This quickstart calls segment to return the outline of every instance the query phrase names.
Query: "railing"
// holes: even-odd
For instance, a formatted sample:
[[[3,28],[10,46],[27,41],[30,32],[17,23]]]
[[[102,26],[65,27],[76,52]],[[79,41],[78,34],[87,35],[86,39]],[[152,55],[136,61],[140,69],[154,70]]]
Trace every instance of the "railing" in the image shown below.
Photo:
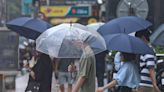
[[[156,54],[157,57],[164,57],[164,54]]]

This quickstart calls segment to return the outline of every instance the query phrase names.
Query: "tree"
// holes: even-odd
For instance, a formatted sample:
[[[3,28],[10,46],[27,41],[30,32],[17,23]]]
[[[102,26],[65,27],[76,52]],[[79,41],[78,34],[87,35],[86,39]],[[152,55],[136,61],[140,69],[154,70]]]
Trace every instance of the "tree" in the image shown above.
[[[6,13],[7,16],[6,17],[8,21],[10,20],[21,16],[21,0],[6,0],[7,7],[6,5],[7,11],[7,15]]]

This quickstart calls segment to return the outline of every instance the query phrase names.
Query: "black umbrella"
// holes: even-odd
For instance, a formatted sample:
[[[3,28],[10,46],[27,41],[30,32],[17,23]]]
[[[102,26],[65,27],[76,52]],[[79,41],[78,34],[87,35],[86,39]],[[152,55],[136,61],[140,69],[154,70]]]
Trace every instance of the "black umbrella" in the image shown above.
[[[21,18],[17,18],[10,21],[6,24],[9,29],[11,29],[11,30],[16,32],[22,36],[26,37],[27,38],[35,40],[39,35],[47,29],[53,26],[51,25],[45,21],[42,20],[37,18],[25,17],[19,17]]]
[[[114,50],[124,52],[138,54],[154,54],[154,52],[152,48],[151,48],[140,39],[136,37],[131,36],[126,34],[120,33],[116,34],[113,34],[104,36],[105,41],[106,41],[108,51],[109,50]]]
[[[145,29],[152,25],[153,24],[148,21],[138,17],[134,16],[125,16],[127,17],[122,17],[114,19],[106,23],[99,28],[98,31],[102,36],[105,35],[119,33],[125,33],[127,34],[138,31]]]

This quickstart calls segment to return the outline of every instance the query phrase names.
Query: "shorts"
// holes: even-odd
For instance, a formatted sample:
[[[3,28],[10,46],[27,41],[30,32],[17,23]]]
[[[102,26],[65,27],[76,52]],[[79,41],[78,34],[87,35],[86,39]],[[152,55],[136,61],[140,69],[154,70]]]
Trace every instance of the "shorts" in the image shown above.
[[[154,92],[154,88],[152,87],[141,86],[139,87],[137,92]]]
[[[58,81],[59,85],[66,84],[64,83],[73,84],[75,80],[74,78],[73,78],[71,73],[69,72],[59,72],[58,77]]]

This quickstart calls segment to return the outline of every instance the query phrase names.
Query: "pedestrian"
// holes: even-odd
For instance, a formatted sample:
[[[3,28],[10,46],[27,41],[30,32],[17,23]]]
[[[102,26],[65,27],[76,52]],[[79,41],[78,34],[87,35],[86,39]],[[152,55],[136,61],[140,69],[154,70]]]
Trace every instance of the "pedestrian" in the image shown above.
[[[108,51],[104,51],[95,55],[96,61],[96,74],[98,87],[100,87],[104,85],[104,80],[105,66],[105,60],[106,56],[108,53]]]
[[[122,64],[121,59],[121,53],[120,52],[116,52],[115,56],[114,57],[114,63],[115,67],[114,67],[116,71],[117,72],[120,68]]]
[[[136,57],[135,56],[137,55],[129,53],[121,52],[121,62],[123,62],[123,63],[117,73],[117,76],[113,78],[113,80],[109,83],[102,87],[99,87],[97,90],[97,92],[102,92],[108,88],[110,89],[117,85],[119,86],[118,88],[118,92],[132,92],[132,89],[137,87],[139,85],[140,79],[139,74],[139,70],[137,66],[134,61]]]
[[[154,55],[150,54],[143,54],[145,55],[141,55],[139,56],[140,64],[140,74],[141,80],[140,85],[138,89],[138,92],[161,92],[158,87],[156,81],[155,67],[156,63],[155,60],[156,62],[155,57],[156,59],[155,53]],[[151,47],[152,47],[149,42],[150,41],[149,37],[151,34],[149,30],[147,29],[145,30],[143,30],[136,32],[135,36],[138,37]]]
[[[29,79],[27,87],[25,92],[28,92],[30,88],[29,87],[32,82],[34,82],[38,84],[39,84],[39,91],[37,92],[51,92],[51,88],[52,76],[53,68],[51,60],[52,59],[48,56],[50,55],[43,54],[45,53],[37,52],[38,53],[36,57],[37,57],[36,64],[31,68],[29,68],[29,72],[30,76],[29,74]]]
[[[70,65],[75,66],[74,64],[74,60],[76,59],[70,58],[60,58],[60,59],[55,61],[55,67],[56,65],[55,70],[55,74],[57,75],[55,75],[58,79],[58,81],[60,89],[61,92],[71,92],[72,90],[72,86],[74,82],[75,78],[76,77],[72,76],[73,75],[71,74],[75,72],[69,72],[68,70],[68,66]],[[68,91],[64,91],[66,87],[65,88],[64,84],[68,84]]]
[[[95,56],[92,50],[89,46],[87,46],[83,49],[85,50],[81,58],[80,59],[79,64],[79,68],[77,80],[74,86],[73,87],[73,88],[72,92],[95,92],[95,83],[96,71]]]

